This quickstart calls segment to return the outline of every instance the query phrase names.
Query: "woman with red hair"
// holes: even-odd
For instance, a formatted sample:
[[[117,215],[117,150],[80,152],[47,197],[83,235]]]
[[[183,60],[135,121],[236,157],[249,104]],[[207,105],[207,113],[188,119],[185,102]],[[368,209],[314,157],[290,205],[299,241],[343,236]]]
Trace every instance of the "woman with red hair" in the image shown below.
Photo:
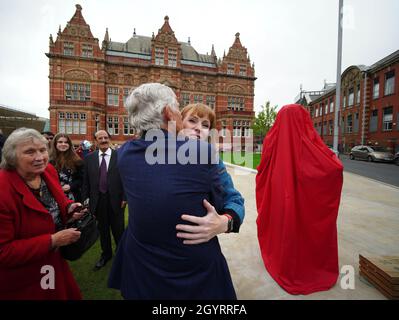
[[[336,283],[338,276],[338,252],[336,223],[343,180],[343,167],[339,159],[325,144],[315,130],[308,111],[300,105],[286,105],[279,111],[275,123],[263,141],[263,151],[256,178],[256,196],[258,215],[257,222],[258,238],[262,256],[267,271],[282,288],[291,294],[306,294],[329,289]]]

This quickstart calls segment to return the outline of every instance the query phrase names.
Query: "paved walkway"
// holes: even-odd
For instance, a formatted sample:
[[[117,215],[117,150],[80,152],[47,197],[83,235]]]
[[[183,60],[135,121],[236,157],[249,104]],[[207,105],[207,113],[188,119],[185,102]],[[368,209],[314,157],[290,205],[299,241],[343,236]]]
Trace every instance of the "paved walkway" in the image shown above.
[[[344,172],[344,183],[338,219],[339,266],[350,265],[355,268],[355,289],[341,289],[341,276],[333,288],[328,291],[314,293],[309,295],[291,295],[286,292],[273,280],[264,267],[260,254],[257,238],[256,221],[257,215],[255,197],[255,173],[229,167],[228,170],[232,177],[236,187],[245,198],[246,216],[239,234],[224,234],[219,236],[221,246],[230,268],[238,299],[344,299],[386,299],[382,294],[364,279],[360,277],[358,272],[359,260],[359,254],[366,255],[399,255],[399,188],[377,182],[355,174]]]

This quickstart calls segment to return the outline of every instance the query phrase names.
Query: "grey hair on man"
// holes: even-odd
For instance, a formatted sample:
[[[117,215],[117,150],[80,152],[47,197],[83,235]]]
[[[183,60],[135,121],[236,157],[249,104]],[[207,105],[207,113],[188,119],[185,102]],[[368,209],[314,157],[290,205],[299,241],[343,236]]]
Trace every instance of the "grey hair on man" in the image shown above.
[[[128,112],[129,121],[135,134],[141,136],[143,132],[153,129],[160,129],[164,122],[163,111],[166,105],[179,111],[176,96],[172,89],[160,83],[147,83],[138,87],[131,92],[125,102],[125,107]]]
[[[2,157],[0,165],[0,169],[11,170],[16,168],[17,161],[16,156],[16,150],[18,145],[29,141],[40,140],[48,149],[48,143],[47,139],[43,137],[44,136],[35,129],[27,128],[22,127],[15,130],[9,135],[3,147],[2,152]]]

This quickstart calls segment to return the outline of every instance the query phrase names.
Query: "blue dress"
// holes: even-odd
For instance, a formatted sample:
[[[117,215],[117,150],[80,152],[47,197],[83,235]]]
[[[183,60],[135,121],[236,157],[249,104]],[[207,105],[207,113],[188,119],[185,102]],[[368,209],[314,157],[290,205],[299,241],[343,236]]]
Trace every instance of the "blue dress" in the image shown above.
[[[119,289],[124,299],[237,299],[227,263],[222,253],[217,237],[206,243],[195,245],[184,245],[182,239],[177,238],[176,224],[185,223],[180,217],[185,213],[198,216],[207,215],[201,200],[206,199],[219,211],[222,207],[221,187],[217,161],[211,164],[211,146],[205,142],[194,140],[177,141],[177,145],[169,142],[175,138],[163,130],[163,137],[148,141],[141,139],[126,142],[118,151],[118,166],[128,203],[129,213],[129,222],[120,242],[112,267],[108,284],[112,288]],[[176,154],[184,154],[190,148],[197,162],[207,154],[204,164],[183,164],[176,160]],[[151,164],[151,155],[159,159],[158,164]],[[157,141],[157,149],[153,148],[153,141]]]

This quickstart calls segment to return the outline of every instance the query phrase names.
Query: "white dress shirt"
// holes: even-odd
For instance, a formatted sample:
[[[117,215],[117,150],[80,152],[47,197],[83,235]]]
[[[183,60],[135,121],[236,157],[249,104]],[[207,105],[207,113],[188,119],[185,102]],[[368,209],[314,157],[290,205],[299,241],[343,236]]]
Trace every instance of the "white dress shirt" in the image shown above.
[[[104,156],[106,163],[107,171],[108,171],[111,155],[112,151],[111,148],[108,148],[105,152],[105,156]],[[102,158],[102,153],[103,153],[100,149],[98,154],[99,156],[99,167],[101,166]]]

